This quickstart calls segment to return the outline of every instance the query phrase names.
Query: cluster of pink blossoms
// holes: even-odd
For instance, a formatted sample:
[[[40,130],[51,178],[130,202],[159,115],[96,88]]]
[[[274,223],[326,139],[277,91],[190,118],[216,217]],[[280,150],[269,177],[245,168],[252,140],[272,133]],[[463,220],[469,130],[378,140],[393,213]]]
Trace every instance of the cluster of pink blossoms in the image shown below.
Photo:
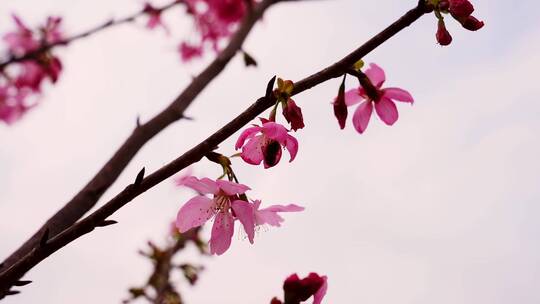
[[[449,45],[452,41],[452,37],[446,28],[444,20],[443,14],[449,14],[456,20],[466,29],[472,31],[476,31],[480,29],[484,26],[484,22],[479,20],[472,15],[474,8],[473,4],[468,0],[430,0],[433,8],[438,19],[438,26],[436,34],[436,38],[439,44],[443,45]]]
[[[24,56],[33,52],[37,52],[28,59],[8,66],[0,70],[0,120],[8,124],[13,123],[36,104],[37,97],[41,91],[44,81],[48,78],[53,84],[57,81],[62,68],[59,58],[51,54],[49,50],[39,51],[42,46],[56,43],[62,40],[62,34],[60,30],[61,18],[53,17],[48,17],[44,26],[40,27],[37,31],[33,31],[24,24],[20,18],[14,15],[13,18],[16,26],[15,30],[4,35],[3,39],[7,46],[8,57],[14,58]]]
[[[198,41],[194,42],[182,41],[179,46],[178,50],[183,61],[189,61],[195,58],[202,56],[207,45],[211,47],[214,51],[219,51],[222,40],[230,37],[246,13],[248,8],[249,3],[256,3],[252,0],[179,0],[178,3],[184,3],[187,7],[187,13],[191,15],[194,19],[195,28],[199,34]],[[146,3],[143,11],[149,15],[147,27],[152,29],[161,26],[167,30],[167,28],[162,22],[160,18],[161,11],[148,3]]]
[[[178,183],[196,191],[200,194],[192,198],[182,206],[177,215],[176,226],[181,233],[202,225],[207,221],[214,218],[210,242],[210,253],[219,255],[223,254],[230,246],[234,230],[234,224],[236,220],[240,222],[249,240],[253,245],[255,233],[255,229],[259,226],[267,224],[271,226],[279,227],[284,220],[278,213],[283,212],[296,212],[304,210],[304,208],[293,204],[285,205],[275,205],[260,209],[261,201],[257,200],[249,202],[245,194],[250,188],[245,185],[223,180],[213,180],[206,178],[198,179],[190,175],[181,179]],[[212,195],[211,199],[205,195]]]
[[[368,94],[368,91],[360,85],[359,87],[346,92],[341,100],[338,95],[335,99],[334,104],[341,102],[346,106],[352,106],[360,103],[354,113],[352,121],[355,128],[359,133],[363,133],[367,127],[373,112],[373,107],[381,120],[388,125],[392,125],[398,120],[398,113],[396,105],[394,101],[399,101],[413,104],[414,100],[410,93],[400,88],[391,87],[389,88],[381,88],[386,79],[384,70],[376,64],[372,63],[365,73],[375,91]],[[343,129],[345,125],[345,121],[347,114],[346,107],[344,111],[335,111],[338,120]]]

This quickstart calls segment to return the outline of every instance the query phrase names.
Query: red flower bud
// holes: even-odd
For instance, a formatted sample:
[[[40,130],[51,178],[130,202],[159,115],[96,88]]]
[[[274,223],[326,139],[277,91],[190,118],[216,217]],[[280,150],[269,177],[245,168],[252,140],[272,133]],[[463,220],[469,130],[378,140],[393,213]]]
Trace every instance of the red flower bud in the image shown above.
[[[440,10],[447,11],[449,9],[450,5],[449,1],[444,0],[439,2],[438,6]]]
[[[449,45],[452,41],[452,37],[446,28],[443,20],[439,20],[438,25],[438,29],[436,34],[436,38],[439,44],[443,46]]]
[[[306,301],[310,297],[314,295],[321,287],[324,283],[324,279],[315,273],[310,273],[307,277],[303,279],[299,279],[298,275],[294,274],[290,276],[285,280],[283,288],[285,295],[285,303],[296,303]]]
[[[285,118],[291,125],[291,129],[295,131],[304,128],[303,116],[301,110],[292,99],[289,98],[284,108],[283,109],[283,114]]]
[[[472,31],[476,31],[480,29],[484,26],[484,22],[479,20],[473,16],[468,16],[466,19],[461,22],[462,26],[466,29]]]
[[[347,106],[345,102],[345,77],[344,77],[338,91],[338,95],[334,101],[333,106],[334,110],[334,114],[338,121],[339,125],[341,129],[344,129],[346,125],[346,120],[348,115],[348,111]]]
[[[454,18],[459,19],[465,18],[469,16],[473,13],[474,9],[473,5],[467,0],[449,0],[449,7],[448,9]]]
[[[269,304],[282,304],[282,302],[278,299],[275,297],[271,300],[271,303]]]

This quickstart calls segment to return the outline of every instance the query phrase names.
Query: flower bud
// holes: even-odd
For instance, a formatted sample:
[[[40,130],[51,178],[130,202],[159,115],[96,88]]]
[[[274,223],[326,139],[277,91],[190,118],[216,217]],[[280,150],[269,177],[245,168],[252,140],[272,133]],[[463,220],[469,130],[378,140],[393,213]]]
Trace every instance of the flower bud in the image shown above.
[[[449,45],[452,41],[452,37],[446,28],[443,20],[439,20],[438,25],[438,29],[436,34],[436,38],[439,44],[443,46]]]
[[[473,13],[474,9],[473,5],[467,0],[449,0],[449,7],[448,9],[452,16],[458,20],[469,16]]]
[[[303,117],[302,113],[301,108],[297,106],[295,102],[291,99],[289,98],[284,107],[283,108],[283,114],[288,123],[290,123],[291,127],[292,130],[296,131],[299,129],[305,128],[304,127]]]
[[[468,16],[462,23],[461,21],[462,26],[466,29],[472,31],[476,31],[480,29],[484,26],[484,22],[479,20],[473,16]]]

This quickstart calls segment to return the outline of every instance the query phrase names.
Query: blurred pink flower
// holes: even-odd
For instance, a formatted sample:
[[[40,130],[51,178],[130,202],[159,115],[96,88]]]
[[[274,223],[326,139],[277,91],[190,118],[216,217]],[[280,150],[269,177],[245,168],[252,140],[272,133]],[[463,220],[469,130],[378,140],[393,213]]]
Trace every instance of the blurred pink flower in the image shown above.
[[[185,42],[181,42],[178,48],[181,58],[183,62],[187,62],[197,57],[201,57],[203,53],[203,50],[201,46],[195,46],[188,43],[184,41]]]
[[[143,12],[147,14],[148,16],[148,20],[146,26],[149,29],[154,29],[159,26],[163,28],[166,32],[167,33],[169,33],[169,30],[167,26],[162,22],[161,16],[162,10],[160,10],[151,5],[150,3],[146,2],[144,5]]]
[[[63,40],[63,34],[60,28],[61,23],[63,18],[59,17],[49,16],[44,27],[42,29],[46,43],[51,44],[59,42]]]
[[[34,37],[33,33],[22,21],[17,15],[11,15],[14,21],[16,26],[15,30],[4,35],[3,39],[7,44],[9,50],[13,53],[19,56],[31,51],[36,50],[39,46],[39,41]]]
[[[287,130],[283,125],[261,118],[262,126],[255,125],[243,131],[237,141],[235,147],[237,150],[242,148],[241,156],[244,161],[253,165],[259,165],[262,161],[266,169],[274,166],[281,160],[282,148],[287,149],[290,155],[290,162],[292,162],[296,156],[298,149],[298,141],[293,136],[289,135]]]
[[[373,99],[367,95],[366,91],[361,86],[355,89],[350,90],[345,93],[345,102],[348,107],[356,104],[362,102],[356,110],[353,116],[353,124],[355,128],[359,133],[363,133],[366,129],[370,120],[374,105],[377,114],[383,122],[389,125],[393,125],[398,120],[398,112],[394,100],[413,104],[414,100],[410,93],[400,88],[381,88],[385,80],[385,75],[384,70],[377,65],[372,63],[365,73],[377,91],[377,98]]]

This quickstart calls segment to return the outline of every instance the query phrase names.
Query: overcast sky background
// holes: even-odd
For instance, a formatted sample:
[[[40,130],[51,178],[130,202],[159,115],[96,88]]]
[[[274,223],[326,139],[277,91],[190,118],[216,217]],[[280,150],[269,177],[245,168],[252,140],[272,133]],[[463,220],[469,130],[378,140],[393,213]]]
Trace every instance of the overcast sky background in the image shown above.
[[[455,39],[450,47],[442,48],[435,43],[436,19],[429,14],[364,59],[386,68],[388,85],[407,88],[417,100],[414,106],[398,104],[400,119],[392,128],[373,118],[365,135],[356,134],[349,119],[347,129],[339,131],[330,103],[339,85],[339,80],[330,81],[296,97],[304,112],[306,128],[295,134],[301,143],[298,157],[291,165],[284,161],[270,171],[235,161],[234,167],[241,181],[252,188],[251,195],[268,203],[296,203],[307,207],[304,213],[286,214],[284,227],[258,233],[254,246],[237,236],[224,256],[200,259],[191,248],[179,259],[203,264],[207,267],[195,289],[178,280],[187,304],[268,303],[273,296],[280,295],[283,278],[294,272],[304,275],[312,270],[329,276],[329,289],[325,303],[421,304],[540,303],[540,262],[539,223],[540,171],[539,113],[540,25],[536,13],[540,7],[537,1],[476,0],[477,16],[486,21],[486,27],[477,33],[467,32],[451,21],[449,28]],[[58,51],[66,67],[57,86],[46,88],[42,104],[13,127],[0,126],[0,257],[5,257],[80,189],[132,130],[137,114],[146,120],[169,103],[205,63],[181,64],[175,49],[180,38],[189,36],[192,28],[179,9],[164,16],[174,32],[169,39],[162,31],[147,32],[141,23],[114,28]],[[340,0],[282,4],[272,8],[250,36],[245,47],[261,64],[257,69],[245,69],[239,56],[187,111],[196,121],[182,121],[171,126],[145,146],[101,203],[122,189],[144,165],[149,173],[183,153],[243,110],[263,93],[267,80],[275,74],[296,81],[339,59],[415,5],[416,1],[391,0],[377,1]],[[127,296],[127,288],[145,282],[151,264],[136,253],[150,239],[161,243],[178,209],[192,194],[165,182],[144,194],[112,217],[121,224],[98,230],[74,242],[36,267],[25,278],[35,281],[4,303],[118,303]],[[51,14],[64,15],[67,32],[76,33],[114,16],[123,16],[140,8],[142,1],[131,0],[105,1],[60,0],[52,1],[5,0],[0,3],[0,33],[13,29],[9,15],[13,11],[34,26]],[[217,177],[220,169],[204,161],[194,167],[195,174]],[[235,137],[220,146],[223,153],[232,154]]]

